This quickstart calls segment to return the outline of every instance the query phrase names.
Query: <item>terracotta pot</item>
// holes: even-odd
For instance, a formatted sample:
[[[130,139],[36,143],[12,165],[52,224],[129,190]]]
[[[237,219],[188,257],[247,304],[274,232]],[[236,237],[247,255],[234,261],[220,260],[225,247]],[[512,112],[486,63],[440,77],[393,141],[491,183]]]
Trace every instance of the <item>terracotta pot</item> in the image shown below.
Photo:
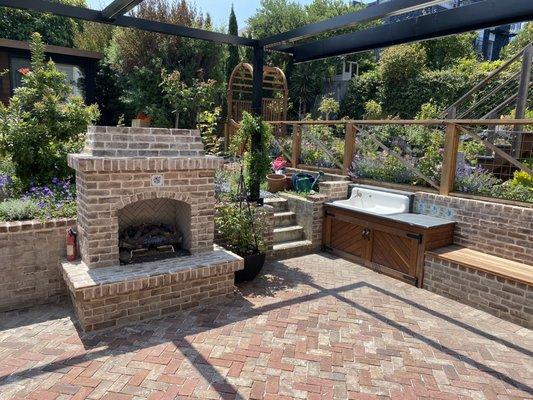
[[[272,193],[275,193],[279,191],[285,190],[286,186],[286,175],[284,174],[269,174],[268,176],[267,174],[268,191]]]
[[[257,253],[259,254],[254,254],[243,257],[244,261],[244,269],[239,271],[235,271],[235,282],[239,283],[253,280],[259,273],[263,267],[265,262],[265,253]]]
[[[293,173],[286,173],[286,190],[292,190],[292,181]]]

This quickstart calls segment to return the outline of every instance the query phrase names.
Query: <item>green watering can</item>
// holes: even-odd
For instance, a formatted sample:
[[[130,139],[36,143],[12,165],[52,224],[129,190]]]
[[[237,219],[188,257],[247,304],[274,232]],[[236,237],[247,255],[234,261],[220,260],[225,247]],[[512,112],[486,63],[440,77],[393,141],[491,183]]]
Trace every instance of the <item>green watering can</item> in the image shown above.
[[[295,191],[300,192],[309,192],[317,189],[317,185],[320,179],[324,174],[322,171],[319,171],[315,179],[315,177],[309,174],[301,173],[294,174],[292,178],[292,185]]]

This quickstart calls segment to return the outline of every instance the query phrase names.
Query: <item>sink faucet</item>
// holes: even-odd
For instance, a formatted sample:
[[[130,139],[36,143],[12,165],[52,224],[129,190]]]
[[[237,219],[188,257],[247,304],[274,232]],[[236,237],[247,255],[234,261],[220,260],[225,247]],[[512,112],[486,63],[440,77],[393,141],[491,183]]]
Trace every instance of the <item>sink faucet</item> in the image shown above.
[[[362,197],[363,195],[363,193],[358,189],[356,189],[355,193],[355,197]]]

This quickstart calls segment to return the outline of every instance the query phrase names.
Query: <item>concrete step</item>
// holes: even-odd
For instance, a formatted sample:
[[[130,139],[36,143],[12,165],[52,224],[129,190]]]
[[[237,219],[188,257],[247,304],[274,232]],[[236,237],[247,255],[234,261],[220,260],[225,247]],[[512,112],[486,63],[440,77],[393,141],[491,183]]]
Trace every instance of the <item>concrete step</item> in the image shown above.
[[[291,226],[274,228],[273,234],[274,238],[274,243],[276,244],[284,242],[291,241],[301,240],[303,237],[303,227],[296,225]]]
[[[312,251],[312,242],[309,240],[297,240],[295,241],[288,241],[276,244],[273,247],[273,251],[272,258],[277,260],[286,258],[295,257],[308,254]]]
[[[270,198],[265,198],[264,201],[264,205],[268,205],[273,207],[275,212],[280,212],[287,211],[288,209],[288,204],[286,199],[279,197],[272,197]]]
[[[288,211],[284,211],[282,212],[278,212],[274,213],[274,227],[285,227],[293,225],[296,225],[296,215],[294,212]]]

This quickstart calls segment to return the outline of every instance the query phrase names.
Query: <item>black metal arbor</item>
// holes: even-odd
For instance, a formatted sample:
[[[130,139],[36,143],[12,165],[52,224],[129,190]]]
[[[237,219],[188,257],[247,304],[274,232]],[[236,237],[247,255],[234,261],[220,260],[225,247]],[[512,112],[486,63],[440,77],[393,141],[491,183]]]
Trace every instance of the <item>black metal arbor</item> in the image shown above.
[[[0,0],[0,7],[8,7],[50,13],[60,16],[184,37],[253,48],[253,86],[252,113],[258,116],[262,115],[262,87],[264,56],[265,50],[282,52],[293,56],[295,62],[305,62],[381,48],[393,45],[429,39],[506,24],[528,21],[533,19],[533,0],[485,0],[435,13],[423,14],[416,17],[352,32],[339,34],[325,39],[313,39],[314,36],[395,15],[407,13],[441,3],[444,0],[392,0],[370,6],[358,11],[305,26],[267,38],[253,39],[161,22],[132,17],[124,15],[144,0],[114,0],[102,11],[73,6],[42,0]],[[252,137],[252,149],[259,149],[262,145],[259,137]],[[259,181],[252,188],[252,198],[259,198]]]

